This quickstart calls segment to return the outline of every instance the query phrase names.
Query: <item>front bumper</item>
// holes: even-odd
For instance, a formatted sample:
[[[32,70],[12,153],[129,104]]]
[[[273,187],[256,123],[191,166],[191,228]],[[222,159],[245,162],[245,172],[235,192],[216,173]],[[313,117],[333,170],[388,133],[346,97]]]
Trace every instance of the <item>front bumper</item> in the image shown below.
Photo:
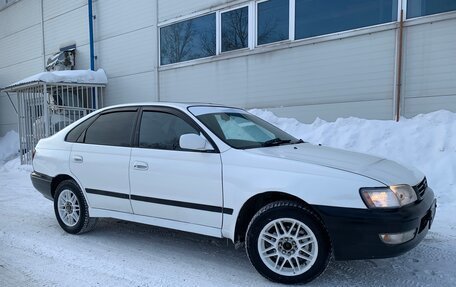
[[[52,193],[51,194],[52,182],[53,178],[49,176],[33,171],[30,176],[32,183],[36,190],[37,190],[44,195],[43,196],[50,200],[53,200]]]
[[[397,256],[409,251],[422,241],[430,227],[434,218],[436,209],[436,201],[432,189],[428,188],[425,193],[424,197],[419,201],[405,207],[393,209],[360,209],[320,206],[314,206],[322,218],[330,235],[335,258],[337,260],[347,260],[364,259],[385,258]],[[414,229],[417,230],[413,239],[404,243],[394,245],[390,244],[386,244],[380,239],[379,234],[391,233],[390,234],[407,232]]]

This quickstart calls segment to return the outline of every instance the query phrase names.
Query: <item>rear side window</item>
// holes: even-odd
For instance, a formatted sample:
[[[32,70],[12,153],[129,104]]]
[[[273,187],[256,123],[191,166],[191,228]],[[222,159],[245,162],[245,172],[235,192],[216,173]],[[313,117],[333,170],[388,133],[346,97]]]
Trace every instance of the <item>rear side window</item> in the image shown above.
[[[88,144],[119,146],[131,146],[131,139],[137,112],[133,111],[120,111],[100,115],[88,129],[87,129],[84,142]]]
[[[67,135],[65,140],[68,142],[77,142],[78,140],[78,139],[88,126],[93,122],[96,117],[97,116],[95,116],[86,120],[71,130]]]
[[[144,111],[142,115],[139,138],[139,148],[147,148],[171,150],[180,150],[179,145],[179,140],[181,135],[190,133],[199,134],[198,130],[197,130],[184,120],[176,115],[160,112]]]

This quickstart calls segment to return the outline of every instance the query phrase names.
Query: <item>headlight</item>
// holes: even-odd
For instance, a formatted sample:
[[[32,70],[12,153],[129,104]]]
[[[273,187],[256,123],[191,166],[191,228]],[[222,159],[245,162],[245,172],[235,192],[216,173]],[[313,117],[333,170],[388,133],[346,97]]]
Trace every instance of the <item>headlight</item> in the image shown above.
[[[414,202],[418,199],[415,191],[410,185],[396,185],[388,187],[374,188],[362,188],[360,191],[362,197],[364,201],[369,208],[391,208],[404,206]]]

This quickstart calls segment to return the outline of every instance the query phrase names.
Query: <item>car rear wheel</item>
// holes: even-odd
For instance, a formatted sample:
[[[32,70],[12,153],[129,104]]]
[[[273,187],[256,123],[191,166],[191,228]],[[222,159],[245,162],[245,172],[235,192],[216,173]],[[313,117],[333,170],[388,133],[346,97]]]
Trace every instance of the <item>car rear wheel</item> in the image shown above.
[[[290,201],[278,201],[267,205],[257,212],[251,221],[246,234],[246,251],[251,262],[258,272],[271,281],[283,283],[306,283],[318,277],[326,268],[329,262],[331,251],[330,239],[322,222],[314,213],[305,207]]]
[[[89,217],[88,206],[83,194],[78,185],[72,180],[65,180],[59,184],[56,190],[54,198],[54,209],[57,220],[60,226],[67,232],[73,234],[80,234],[92,230],[97,222],[97,218],[93,218]]]

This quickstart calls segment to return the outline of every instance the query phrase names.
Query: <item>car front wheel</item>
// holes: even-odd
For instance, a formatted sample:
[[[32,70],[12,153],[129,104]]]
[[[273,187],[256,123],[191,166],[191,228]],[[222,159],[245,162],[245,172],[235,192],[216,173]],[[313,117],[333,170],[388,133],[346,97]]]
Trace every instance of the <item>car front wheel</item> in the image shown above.
[[[78,185],[72,180],[65,180],[59,184],[56,190],[54,198],[54,209],[57,220],[60,226],[67,232],[73,234],[78,234],[90,231],[95,225],[98,219],[89,217],[88,206],[83,194]]]
[[[277,201],[267,205],[257,212],[250,222],[246,236],[246,248],[249,259],[258,272],[271,281],[283,283],[306,283],[318,277],[326,268],[329,262],[331,251],[329,236],[320,219],[310,210],[294,202],[288,201]]]

